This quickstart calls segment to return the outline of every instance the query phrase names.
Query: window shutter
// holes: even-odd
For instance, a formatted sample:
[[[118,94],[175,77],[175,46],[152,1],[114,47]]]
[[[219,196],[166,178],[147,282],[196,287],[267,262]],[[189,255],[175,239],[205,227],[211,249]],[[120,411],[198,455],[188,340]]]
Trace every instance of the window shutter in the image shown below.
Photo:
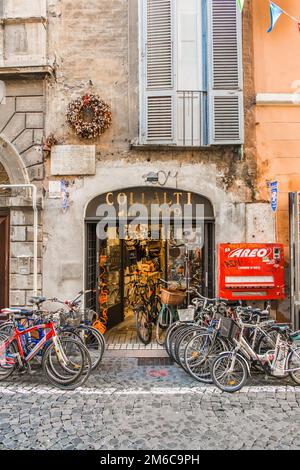
[[[209,91],[210,95],[209,99],[210,107],[210,140],[211,144],[242,144],[244,139],[244,120],[242,84],[243,80],[242,59],[242,28],[241,15],[238,9],[236,0],[209,0],[209,16],[208,41],[209,45],[208,49],[209,59]]]
[[[174,133],[175,125],[174,119],[175,113],[175,85],[174,62],[174,29],[173,25],[174,19],[173,12],[174,4],[174,0],[142,0],[142,18],[143,30],[141,38],[142,54],[142,91],[141,102],[142,106],[141,113],[141,143],[148,143],[167,144],[174,143],[175,139]]]

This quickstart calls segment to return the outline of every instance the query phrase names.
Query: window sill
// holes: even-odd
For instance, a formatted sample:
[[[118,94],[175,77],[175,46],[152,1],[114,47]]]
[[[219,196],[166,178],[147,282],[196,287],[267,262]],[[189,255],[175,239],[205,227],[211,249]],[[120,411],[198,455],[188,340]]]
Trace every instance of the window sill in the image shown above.
[[[0,18],[0,24],[2,25],[11,24],[32,23],[40,23],[47,24],[48,20],[47,20],[46,16],[17,16],[13,17],[4,17]]]
[[[209,146],[185,146],[173,144],[145,144],[131,143],[131,145],[130,146],[132,150],[149,151],[181,151],[179,152],[186,151],[201,151],[206,150],[211,147]]]
[[[49,65],[32,66],[0,66],[0,79],[2,78],[23,77],[33,76],[44,77],[47,75],[53,75],[54,71],[53,68]]]

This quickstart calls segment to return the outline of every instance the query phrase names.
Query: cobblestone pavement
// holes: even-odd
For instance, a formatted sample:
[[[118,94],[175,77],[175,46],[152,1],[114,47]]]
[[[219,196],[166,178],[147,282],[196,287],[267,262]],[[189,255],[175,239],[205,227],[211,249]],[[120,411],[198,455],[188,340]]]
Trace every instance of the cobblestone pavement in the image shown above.
[[[86,386],[73,392],[65,392],[49,386],[39,371],[33,377],[21,376],[0,384],[0,449],[59,449],[184,450],[219,449],[300,449],[300,387],[295,387],[289,382],[267,381],[257,376],[240,393],[232,395],[223,394],[213,386],[206,386],[194,381],[176,366],[139,366],[138,360],[115,358],[107,354],[99,370],[89,380]]]

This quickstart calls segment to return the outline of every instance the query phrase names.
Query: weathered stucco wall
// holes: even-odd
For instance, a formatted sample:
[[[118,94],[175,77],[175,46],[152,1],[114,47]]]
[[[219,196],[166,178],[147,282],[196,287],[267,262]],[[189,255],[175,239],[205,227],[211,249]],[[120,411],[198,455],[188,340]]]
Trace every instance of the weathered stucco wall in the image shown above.
[[[46,295],[62,294],[67,297],[83,286],[84,231],[84,209],[89,200],[103,192],[144,185],[143,176],[149,171],[166,170],[174,174],[178,172],[177,187],[182,190],[194,191],[209,198],[214,205],[216,216],[216,228],[217,242],[252,241],[273,241],[273,227],[269,207],[264,203],[264,196],[257,191],[256,129],[255,120],[255,96],[252,39],[252,21],[250,1],[245,2],[243,25],[244,48],[245,128],[246,140],[243,152],[236,148],[228,146],[204,149],[186,150],[167,149],[142,151],[130,145],[137,138],[139,130],[139,101],[138,0],[88,0],[48,0],[47,49],[50,63],[55,73],[44,80],[28,79],[10,80],[8,84],[8,100],[0,116],[0,121],[6,137],[15,147],[15,151],[20,154],[27,174],[40,190],[45,190],[44,211],[44,232],[39,237],[44,241],[39,253],[43,258],[44,277],[42,286]],[[47,199],[48,181],[62,178],[52,176],[50,171],[51,153],[42,153],[41,146],[44,127],[46,137],[53,133],[59,144],[96,144],[96,172],[94,176],[68,177],[69,207],[66,213],[62,212],[60,201]],[[113,125],[101,138],[92,141],[84,141],[76,137],[66,124],[65,114],[68,103],[86,92],[95,92],[111,105],[113,113]],[[30,245],[30,214],[20,214],[17,207],[12,219],[16,228],[12,233],[12,241],[15,245],[14,251],[19,257]],[[23,303],[30,291],[31,270],[26,279],[12,278],[12,285],[20,286],[19,299],[15,298],[14,303]],[[19,275],[25,272],[16,261],[12,261],[12,275]],[[24,65],[30,64],[30,54],[23,54]],[[174,189],[177,181],[171,178],[166,185]],[[44,38],[40,45],[44,55]],[[46,104],[42,99],[45,91]]]
[[[269,196],[267,181],[278,180],[279,184],[279,204],[277,233],[279,241],[285,244],[286,250],[286,257],[288,261],[289,231],[288,202],[288,192],[300,191],[300,128],[299,119],[300,105],[299,98],[295,95],[295,102],[288,105],[272,103],[268,105],[258,104],[256,110],[256,125],[258,164],[258,187],[260,198],[268,200]],[[268,2],[253,0],[254,32],[254,65],[256,93],[267,94],[289,94],[292,100],[294,94],[299,94],[300,88],[300,63],[297,59],[299,39],[299,32],[296,24],[283,14],[270,34],[266,33],[270,19]],[[295,17],[300,17],[300,3],[296,0],[278,0],[276,3]]]
[[[122,189],[144,185],[143,174],[157,169],[157,163],[136,163],[129,166],[126,162],[117,162],[113,164],[109,162],[98,167],[96,176],[75,181],[69,185],[69,207],[66,213],[62,213],[60,200],[45,200],[44,241],[45,248],[44,259],[44,288],[50,296],[60,292],[69,297],[82,288],[84,280],[84,224],[85,210],[87,203],[99,194]],[[272,218],[268,204],[262,204],[250,205],[240,202],[239,198],[217,187],[216,180],[216,168],[212,166],[187,164],[181,167],[180,163],[172,162],[172,170],[178,171],[177,186],[175,180],[170,179],[166,187],[186,191],[194,192],[205,196],[210,199],[214,207],[216,219],[216,242],[238,242],[243,241],[252,242],[275,241],[272,237]],[[166,171],[170,168],[169,162],[159,162],[159,168]],[[250,206],[253,213],[247,212]],[[256,231],[258,226],[262,227],[260,231]],[[46,268],[51,265],[51,269]]]
[[[244,54],[246,141],[242,162],[236,148],[224,147],[214,149],[179,152],[175,150],[146,152],[130,149],[130,142],[137,138],[139,125],[138,101],[139,87],[138,79],[139,67],[138,36],[138,0],[89,1],[84,3],[79,0],[52,0],[49,15],[49,52],[52,59],[55,55],[56,79],[48,82],[47,95],[48,99],[46,129],[47,134],[53,133],[60,143],[73,144],[88,143],[76,137],[66,124],[65,113],[68,103],[88,91],[93,91],[97,93],[112,106],[113,116],[113,125],[102,137],[94,142],[97,146],[97,157],[99,166],[103,162],[125,160],[128,164],[136,162],[179,161],[183,164],[188,163],[210,163],[216,167],[219,184],[229,191],[238,192],[243,200],[250,201],[255,197],[255,178],[256,172],[254,104],[255,91],[253,78],[251,41],[252,33],[252,25],[249,7],[245,7],[244,28]]]
[[[66,178],[69,182],[69,207],[66,213],[62,212],[60,201],[45,199],[44,251],[44,289],[48,296],[63,292],[65,296],[70,296],[83,285],[84,233],[84,213],[86,204],[96,195],[115,190],[145,185],[143,177],[147,172],[162,170],[178,173],[177,187],[182,190],[193,191],[207,197],[212,201],[216,214],[216,242],[261,241],[273,241],[273,228],[271,215],[268,206],[259,202],[256,186],[255,96],[253,67],[251,3],[246,2],[244,13],[244,67],[246,142],[242,153],[235,147],[223,147],[189,150],[164,149],[142,151],[131,147],[131,142],[137,138],[139,127],[138,98],[139,94],[138,74],[139,70],[138,35],[138,0],[109,0],[83,2],[79,0],[50,0],[49,5],[49,54],[55,65],[55,77],[47,81],[47,102],[46,135],[54,134],[59,144],[96,144],[97,168],[95,176]],[[66,124],[65,113],[68,102],[87,92],[96,92],[113,107],[113,125],[100,139],[86,142],[76,137]],[[46,174],[45,189],[48,189],[47,180],[60,179],[50,174],[50,155],[46,162]],[[166,187],[174,188],[177,181],[170,179]]]

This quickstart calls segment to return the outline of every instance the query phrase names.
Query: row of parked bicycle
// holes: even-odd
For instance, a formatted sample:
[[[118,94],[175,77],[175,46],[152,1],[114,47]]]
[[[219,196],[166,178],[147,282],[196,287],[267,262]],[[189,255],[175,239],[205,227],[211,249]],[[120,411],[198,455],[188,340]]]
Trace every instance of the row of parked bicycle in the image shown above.
[[[294,332],[286,325],[280,325],[270,318],[270,306],[265,310],[250,307],[230,306],[223,300],[205,298],[198,293],[194,291],[195,297],[192,301],[192,308],[188,309],[190,317],[180,321],[170,322],[169,316],[159,320],[161,328],[165,325],[165,338],[164,343],[169,356],[188,373],[199,382],[208,383],[213,383],[221,390],[227,392],[235,392],[241,389],[254,370],[269,376],[284,378],[291,377],[296,384],[300,384],[300,331]]]
[[[61,301],[57,299],[47,299],[43,297],[34,297],[29,301],[34,307],[29,309],[25,308],[18,309],[12,308],[0,310],[0,362],[0,381],[8,379],[14,372],[21,374],[27,373],[34,374],[32,367],[33,361],[41,365],[45,375],[51,384],[65,390],[72,390],[84,384],[90,375],[91,371],[99,366],[106,348],[105,339],[98,329],[93,327],[95,312],[87,309],[81,310],[81,299],[86,292],[81,291],[73,301]],[[61,308],[51,311],[42,308],[46,301],[55,304],[62,304]]]

